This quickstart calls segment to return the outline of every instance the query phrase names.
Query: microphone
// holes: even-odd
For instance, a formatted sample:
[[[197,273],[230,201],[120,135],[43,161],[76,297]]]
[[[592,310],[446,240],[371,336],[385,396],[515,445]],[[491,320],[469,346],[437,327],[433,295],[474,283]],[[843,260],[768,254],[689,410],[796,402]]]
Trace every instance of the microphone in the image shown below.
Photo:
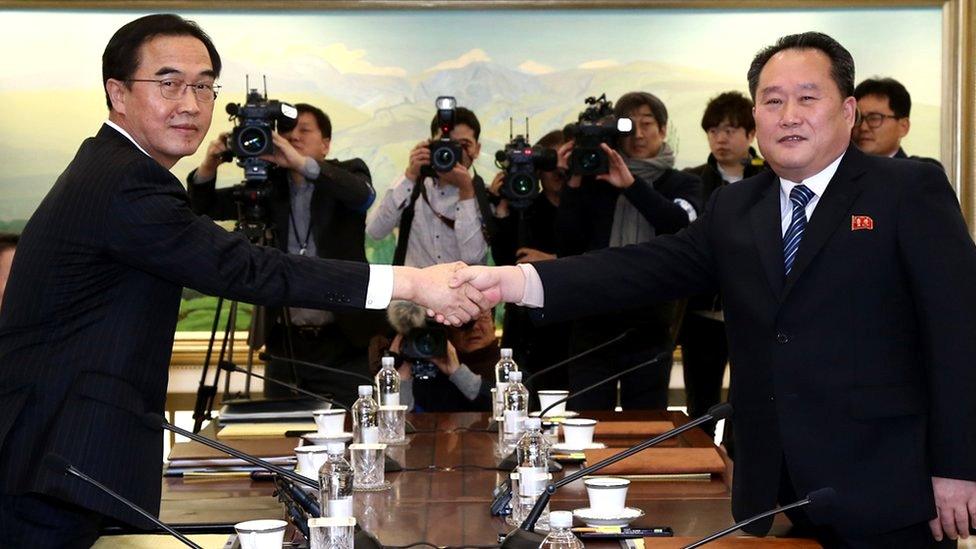
[[[217,441],[186,430],[171,424],[158,414],[148,412],[142,416],[144,423],[153,430],[164,429],[178,434],[256,466],[286,478],[319,491],[319,483],[295,472],[278,466]]]
[[[350,407],[324,396],[301,388],[295,385],[291,384],[252,372],[247,371],[247,370],[228,362],[223,362],[219,364],[219,368],[228,372],[238,372],[249,376],[253,376],[264,381],[280,386],[341,408],[351,413]]]
[[[732,406],[727,403],[720,403],[710,408],[707,413],[696,419],[662,434],[642,442],[622,452],[566,476],[548,485],[543,493],[538,498],[535,504],[518,529],[512,531],[505,538],[501,546],[504,549],[537,549],[544,538],[533,530],[538,519],[548,503],[553,493],[559,488],[595,472],[607,466],[620,461],[707,422],[727,418],[732,412]]]
[[[100,491],[107,494],[144,517],[178,539],[187,546],[197,549],[203,548],[179,532],[164,523],[147,511],[138,506],[98,481],[77,469],[61,456],[53,453],[46,454],[42,461],[45,467],[57,473],[64,475],[72,475],[95,487]]]
[[[631,335],[638,330],[635,328],[629,328],[617,336],[598,345],[558,362],[543,369],[535,372],[525,378],[523,384],[528,385],[530,381],[540,375],[558,368],[579,359],[619,341]]]
[[[553,403],[540,412],[540,418],[544,418],[546,412],[556,406],[569,400],[617,379],[623,376],[639,369],[653,364],[665,357],[670,356],[673,351],[669,349],[658,354],[651,359],[617,373],[569,395]],[[514,452],[502,460],[496,468],[500,470],[513,470],[517,465]],[[554,469],[552,464],[556,462],[550,462],[549,468],[550,472],[561,470],[561,467]],[[618,337],[623,337],[627,332]]]
[[[739,529],[760,520],[774,515],[783,512],[809,505],[810,507],[807,512],[815,522],[822,522],[831,508],[836,497],[836,493],[833,488],[827,487],[810,492],[807,497],[795,502],[751,517],[689,545],[682,549],[693,549],[722,537]],[[813,519],[819,516],[821,520]]]
[[[259,355],[260,360],[267,362],[274,360],[308,367],[320,370],[356,378],[362,380],[367,383],[371,384],[376,383],[374,379],[360,373],[341,369],[320,364],[301,360],[284,357],[265,352],[261,352]]]

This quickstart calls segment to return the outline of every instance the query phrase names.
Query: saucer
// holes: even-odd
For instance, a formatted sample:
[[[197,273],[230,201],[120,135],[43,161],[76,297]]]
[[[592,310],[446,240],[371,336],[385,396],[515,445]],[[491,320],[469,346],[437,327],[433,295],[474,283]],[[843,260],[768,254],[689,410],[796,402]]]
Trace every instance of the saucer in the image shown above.
[[[313,445],[325,445],[329,442],[338,441],[344,441],[352,440],[353,436],[352,432],[344,432],[332,434],[322,434],[317,432],[302,434],[302,438]]]
[[[554,450],[566,452],[581,452],[586,450],[599,449],[603,449],[607,448],[606,444],[598,442],[592,442],[584,447],[572,446],[564,442],[560,442],[552,445],[551,448]]]
[[[600,511],[590,508],[582,508],[573,510],[573,515],[590,527],[605,526],[627,526],[633,521],[645,515],[641,509],[625,507],[623,510],[611,512]]]
[[[580,415],[579,412],[567,410],[561,413],[556,413],[551,410],[545,416],[546,419],[563,419],[574,418]],[[531,412],[529,417],[539,417],[541,410],[539,411]]]

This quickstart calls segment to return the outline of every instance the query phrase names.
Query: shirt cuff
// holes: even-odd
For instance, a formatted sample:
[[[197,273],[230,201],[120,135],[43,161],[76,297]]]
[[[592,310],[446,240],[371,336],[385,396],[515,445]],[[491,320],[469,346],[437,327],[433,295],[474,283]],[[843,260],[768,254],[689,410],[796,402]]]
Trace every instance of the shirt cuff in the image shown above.
[[[517,305],[532,308],[544,308],[544,289],[541,279],[533,265],[529,263],[516,264],[522,271],[525,281],[522,300],[515,304]]]
[[[317,180],[321,173],[321,167],[312,157],[306,157],[305,165],[303,167],[301,171],[306,180],[311,181]]]
[[[369,280],[367,290],[365,306],[366,309],[383,309],[387,308],[391,300],[394,286],[394,280],[393,267],[390,265],[369,265]]]

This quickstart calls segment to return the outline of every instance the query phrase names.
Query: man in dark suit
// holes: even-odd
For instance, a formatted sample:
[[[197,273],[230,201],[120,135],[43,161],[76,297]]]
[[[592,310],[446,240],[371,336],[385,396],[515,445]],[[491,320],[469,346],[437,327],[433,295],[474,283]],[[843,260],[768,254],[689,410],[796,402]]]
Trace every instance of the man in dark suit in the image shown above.
[[[869,78],[855,86],[854,93],[861,116],[854,128],[853,136],[856,145],[865,153],[896,158],[907,158],[934,164],[942,168],[941,163],[936,159],[918,156],[909,156],[901,146],[902,139],[906,137],[910,129],[911,96],[903,84],[892,78]]]
[[[976,286],[976,250],[944,173],[929,164],[868,156],[849,144],[855,117],[854,62],[847,50],[825,34],[788,35],[758,54],[748,72],[760,149],[772,170],[716,190],[701,218],[684,231],[639,245],[518,267],[470,267],[457,273],[452,284],[470,281],[490,298],[538,306],[545,321],[609,311],[624,304],[642,304],[721,289],[733,366],[731,396],[737,452],[732,499],[733,515],[739,520],[828,486],[838,494],[827,516],[792,515],[796,524],[807,527],[828,547],[924,547],[944,538],[967,537],[976,506],[976,370],[968,364],[976,354]],[[623,175],[622,160],[608,150],[613,159],[612,178]],[[750,533],[765,534],[772,519],[750,526]]]
[[[285,252],[317,257],[365,262],[365,215],[375,197],[368,166],[359,158],[344,161],[326,160],[332,144],[332,124],[326,113],[311,104],[295,104],[298,116],[293,127],[279,127],[279,133],[272,136],[275,145],[274,166],[269,170],[267,186],[272,190],[267,202],[265,223],[270,227],[274,245]],[[265,375],[338,400],[349,406],[356,400],[359,378],[288,363],[288,358],[325,365],[364,375],[369,373],[367,348],[374,324],[377,330],[386,325],[384,315],[377,313],[331,311],[297,308],[263,308],[263,342],[271,355],[284,358],[271,360],[266,367]],[[229,133],[224,133],[209,144],[204,162],[188,175],[187,188],[193,211],[218,219],[238,219],[238,207],[233,188],[215,189],[218,166],[227,159]],[[274,397],[287,396],[288,390],[271,383],[265,383],[265,394]]]
[[[162,433],[141,420],[146,413],[163,413],[169,360],[182,287],[264,305],[312,307],[383,308],[391,298],[413,300],[448,317],[455,325],[468,320],[479,311],[477,291],[446,292],[448,276],[458,264],[422,270],[304,257],[250,244],[243,236],[225,231],[190,209],[185,190],[168,169],[198,148],[210,125],[221,60],[209,38],[198,26],[175,15],[150,15],[126,24],[111,38],[103,56],[103,78],[110,117],[94,138],[87,139],[23,230],[0,314],[0,530],[4,547],[89,547],[107,517],[139,526],[150,525],[141,516],[79,480],[42,467],[42,459],[49,453],[59,454],[75,466],[151,512],[158,512],[161,470]]]

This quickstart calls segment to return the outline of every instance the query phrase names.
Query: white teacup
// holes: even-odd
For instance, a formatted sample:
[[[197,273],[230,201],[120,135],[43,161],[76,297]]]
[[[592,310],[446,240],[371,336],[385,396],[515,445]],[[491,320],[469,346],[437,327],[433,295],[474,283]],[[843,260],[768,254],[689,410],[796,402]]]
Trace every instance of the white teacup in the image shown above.
[[[326,409],[313,411],[313,416],[319,433],[325,435],[335,435],[343,432],[345,421],[345,409],[337,408],[339,409]]]
[[[595,428],[597,421],[592,419],[575,418],[563,420],[562,428],[565,444],[572,448],[585,448],[592,445]]]
[[[540,411],[545,410],[558,401],[566,398],[569,394],[569,390],[539,390],[538,395],[540,403]],[[566,412],[566,402],[561,402],[546,413],[546,417],[553,416],[558,416]]]
[[[294,450],[298,461],[298,472],[309,478],[318,479],[318,471],[325,462],[327,458],[327,446],[321,445],[308,445],[296,447]]]
[[[590,504],[590,508],[604,512],[612,512],[621,511],[625,508],[626,496],[629,488],[630,480],[617,477],[593,477],[584,480]]]
[[[234,525],[242,549],[281,549],[284,539],[285,529],[287,524],[284,520],[261,519],[242,522]]]

